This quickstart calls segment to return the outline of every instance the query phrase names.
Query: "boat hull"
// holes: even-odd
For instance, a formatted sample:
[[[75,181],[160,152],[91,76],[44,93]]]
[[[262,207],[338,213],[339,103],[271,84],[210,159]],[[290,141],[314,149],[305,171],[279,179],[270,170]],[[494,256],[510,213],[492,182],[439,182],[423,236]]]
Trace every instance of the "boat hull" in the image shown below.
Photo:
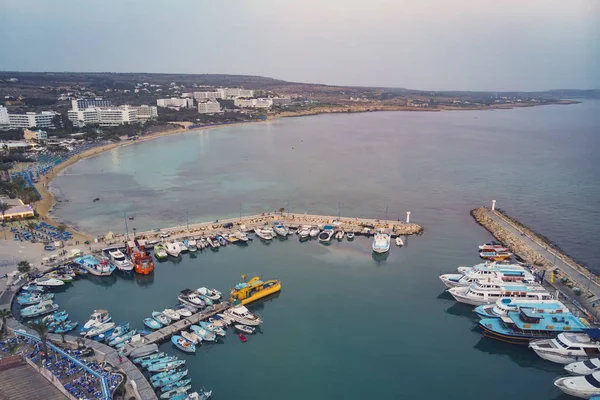
[[[281,283],[278,282],[278,283],[268,288],[254,294],[249,297],[242,300],[240,300],[241,304],[245,305],[278,292],[281,290]]]

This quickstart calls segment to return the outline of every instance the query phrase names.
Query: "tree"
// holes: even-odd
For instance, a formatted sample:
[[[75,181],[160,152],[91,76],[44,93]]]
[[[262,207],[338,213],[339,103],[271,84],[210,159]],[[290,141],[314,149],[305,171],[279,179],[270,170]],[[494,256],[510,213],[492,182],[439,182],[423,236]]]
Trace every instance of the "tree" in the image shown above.
[[[278,211],[282,216],[284,211],[285,211],[285,207],[284,209],[283,207],[279,209]]]
[[[66,230],[67,230],[67,226],[63,224],[59,224],[57,227],[57,229],[60,235],[61,239],[63,238],[63,235]]]
[[[0,211],[2,214],[2,223],[4,234],[4,240],[7,240],[5,228],[6,228],[5,218],[5,214],[12,206],[4,202],[0,201]]]
[[[21,344],[17,342],[10,342],[8,343],[7,344],[7,348],[10,355],[16,355],[20,349],[21,348]]]
[[[8,332],[7,319],[11,317],[12,315],[9,309],[0,309],[0,318],[2,321],[2,328],[1,330],[3,334],[6,334]]]
[[[32,328],[38,335],[42,344],[42,349],[44,356],[44,358],[47,357],[47,342],[49,330],[49,323],[40,320],[30,323],[31,330]]]
[[[35,241],[35,237],[34,234],[36,226],[36,223],[32,221],[28,221],[26,224],[26,228],[29,230],[32,235],[32,242]]]
[[[65,340],[66,333],[65,331],[61,331],[61,333],[60,334],[62,343],[66,343],[66,338]]]
[[[23,260],[18,263],[18,268],[17,268],[20,273],[25,274],[29,273],[31,270],[31,264],[27,261]]]

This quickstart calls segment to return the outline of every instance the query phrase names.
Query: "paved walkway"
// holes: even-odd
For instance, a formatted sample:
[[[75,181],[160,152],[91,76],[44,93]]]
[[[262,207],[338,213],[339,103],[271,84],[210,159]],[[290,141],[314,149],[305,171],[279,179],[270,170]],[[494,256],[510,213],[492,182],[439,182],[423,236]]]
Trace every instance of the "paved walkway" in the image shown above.
[[[31,366],[24,361],[20,361],[18,364],[11,366],[4,370],[0,369],[0,399],[5,400],[21,400],[42,399],[49,400],[62,400],[69,399],[63,393]]]

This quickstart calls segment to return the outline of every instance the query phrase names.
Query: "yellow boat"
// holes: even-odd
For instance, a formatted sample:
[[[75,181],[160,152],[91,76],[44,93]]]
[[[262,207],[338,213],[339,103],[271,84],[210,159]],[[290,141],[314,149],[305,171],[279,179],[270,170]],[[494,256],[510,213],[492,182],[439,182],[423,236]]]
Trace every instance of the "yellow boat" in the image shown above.
[[[277,280],[260,281],[260,277],[256,276],[251,279],[247,282],[245,280],[247,276],[242,275],[243,282],[236,285],[234,289],[230,293],[230,302],[239,302],[244,305],[278,292],[281,290],[281,282]]]

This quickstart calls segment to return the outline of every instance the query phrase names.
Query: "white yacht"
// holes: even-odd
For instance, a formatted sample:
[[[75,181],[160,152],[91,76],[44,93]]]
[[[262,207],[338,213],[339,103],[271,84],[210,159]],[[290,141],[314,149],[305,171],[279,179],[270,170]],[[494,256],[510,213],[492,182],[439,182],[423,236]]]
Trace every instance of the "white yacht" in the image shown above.
[[[344,231],[340,230],[341,231],[337,231],[335,235],[335,238],[340,241],[343,240],[344,236]]]
[[[255,234],[258,236],[262,239],[267,240],[272,240],[273,238],[273,231],[264,227],[258,227],[254,229]]]
[[[477,264],[471,267],[464,266],[460,266],[456,269],[459,273],[463,274],[473,269],[479,268],[486,267],[490,270],[490,273],[496,270],[513,267],[518,267],[523,268],[522,265],[517,264],[503,263],[489,261]]]
[[[397,236],[395,239],[395,244],[400,247],[404,245],[404,243],[400,236]]]
[[[112,250],[108,251],[109,258],[112,265],[116,267],[119,271],[129,272],[133,271],[134,265],[120,250],[116,249],[117,250]]]
[[[196,240],[192,239],[190,240],[188,240],[188,250],[191,252],[196,252],[198,249],[198,245]]]
[[[190,289],[184,289],[179,294],[178,298],[182,303],[190,305],[194,307],[201,308],[205,306],[205,302],[200,298],[197,292]]]
[[[310,237],[317,237],[319,235],[320,231],[320,229],[316,226],[312,226],[314,227],[311,227],[309,234]]]
[[[240,231],[238,231],[234,233],[234,236],[240,241],[244,242],[248,242],[249,239],[245,232]]]
[[[311,227],[307,225],[304,225],[300,227],[299,226],[298,233],[301,239],[307,238],[310,236],[311,228]]]
[[[289,229],[279,222],[274,222],[273,225],[273,229],[276,234],[280,236],[285,237],[289,234]]]
[[[181,241],[178,241],[176,242],[180,249],[180,252],[187,252],[189,250],[185,243]]]
[[[334,234],[334,230],[332,226],[328,225],[324,226],[323,230],[318,236],[318,240],[321,242],[329,242],[333,236]]]
[[[479,305],[495,303],[500,298],[522,299],[543,300],[547,300],[552,299],[552,295],[547,292],[543,287],[538,285],[530,286],[519,284],[507,284],[485,283],[480,281],[470,286],[453,287],[447,290],[458,302],[479,306]]]
[[[164,247],[168,255],[175,257],[179,257],[181,253],[181,248],[180,248],[178,243],[176,242],[172,242],[174,243],[165,243]]]
[[[535,283],[535,277],[528,271],[525,268],[518,266],[519,267],[497,268],[490,269],[486,267],[475,267],[462,274],[443,274],[439,277],[446,287],[467,286],[480,280],[484,280],[489,282],[493,281],[504,282],[523,282],[531,284]]]
[[[166,309],[162,311],[162,313],[172,320],[179,320],[181,317],[181,315],[176,311],[172,309]]]
[[[581,376],[571,376],[558,378],[554,381],[554,385],[567,394],[575,397],[587,399],[600,394],[600,370],[587,375]]]
[[[100,309],[95,311],[91,315],[89,320],[85,323],[81,329],[81,332],[85,332],[95,326],[104,323],[111,321],[111,317],[108,311]]]
[[[225,311],[224,315],[235,321],[245,325],[256,326],[263,322],[257,315],[252,313],[243,305],[238,305],[240,306],[235,306]]]
[[[587,375],[599,370],[600,370],[600,358],[593,358],[585,360],[571,363],[565,366],[564,369],[571,374],[578,375]]]
[[[600,344],[597,340],[593,340],[587,333],[562,332],[556,338],[535,340],[529,343],[529,347],[535,351],[541,358],[560,364],[567,364],[591,358],[597,358],[600,354]]]
[[[474,311],[482,318],[500,318],[508,315],[508,312],[517,311],[521,307],[532,308],[541,312],[558,314],[563,313],[569,313],[570,311],[563,303],[558,300],[552,299],[548,300],[526,299],[520,299],[502,298],[497,300],[494,304],[489,304],[477,306]]]
[[[95,325],[90,329],[84,332],[81,332],[82,335],[90,337],[94,337],[114,328],[116,324],[113,322],[105,322],[107,323],[102,323]]]
[[[372,246],[373,251],[377,253],[384,253],[389,251],[390,247],[391,240],[391,236],[387,233],[381,232],[381,231],[375,233]]]
[[[64,285],[65,283],[64,281],[54,278],[40,277],[42,278],[38,278],[33,282],[37,285],[43,287],[56,287]]]
[[[221,299],[222,293],[215,289],[211,289],[204,287],[200,287],[202,288],[197,289],[197,292],[202,295],[210,299],[210,300],[217,301]]]

